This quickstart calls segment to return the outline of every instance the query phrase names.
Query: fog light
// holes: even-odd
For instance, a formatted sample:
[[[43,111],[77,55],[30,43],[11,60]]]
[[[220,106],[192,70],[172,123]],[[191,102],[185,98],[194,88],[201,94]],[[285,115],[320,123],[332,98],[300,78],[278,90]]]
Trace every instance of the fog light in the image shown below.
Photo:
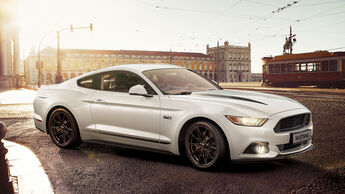
[[[257,143],[253,143],[248,146],[244,152],[244,153],[249,154],[264,154],[269,152],[268,143],[266,142],[255,142]]]

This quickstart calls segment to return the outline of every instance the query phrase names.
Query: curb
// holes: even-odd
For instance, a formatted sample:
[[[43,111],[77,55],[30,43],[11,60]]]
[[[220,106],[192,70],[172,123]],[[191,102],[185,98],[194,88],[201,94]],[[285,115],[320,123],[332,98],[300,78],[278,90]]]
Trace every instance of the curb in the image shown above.
[[[6,157],[8,161],[9,166],[10,178],[13,185],[14,191],[16,193],[42,193],[46,194],[50,193],[54,193],[54,192],[48,177],[45,172],[39,160],[31,150],[26,147],[10,141],[2,140],[5,146],[8,150]]]

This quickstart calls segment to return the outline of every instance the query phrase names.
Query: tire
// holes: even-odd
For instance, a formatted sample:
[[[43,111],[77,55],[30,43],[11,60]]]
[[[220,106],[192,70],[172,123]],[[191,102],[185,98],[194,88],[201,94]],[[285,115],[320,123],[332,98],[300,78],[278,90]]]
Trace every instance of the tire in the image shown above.
[[[51,114],[49,118],[48,124],[48,128],[50,136],[52,140],[58,147],[63,148],[73,148],[80,145],[82,143],[81,140],[78,127],[76,122],[73,116],[70,112],[65,109],[61,108],[56,108]]]
[[[189,127],[186,131],[184,138],[184,145],[186,157],[187,157],[193,166],[199,169],[213,169],[220,165],[225,159],[227,151],[226,142],[224,137],[219,128],[212,123],[207,121],[198,121],[189,126]]]

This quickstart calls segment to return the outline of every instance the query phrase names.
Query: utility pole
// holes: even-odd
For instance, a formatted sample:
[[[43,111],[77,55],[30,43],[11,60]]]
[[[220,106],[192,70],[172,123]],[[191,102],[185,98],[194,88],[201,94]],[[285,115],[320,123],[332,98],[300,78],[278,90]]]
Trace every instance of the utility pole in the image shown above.
[[[290,48],[290,54],[292,54],[292,49],[293,51],[292,44],[292,37],[296,36],[297,35],[292,35],[292,28],[290,24],[290,34],[289,39],[291,47]],[[295,40],[295,39],[294,38],[294,40]]]
[[[219,57],[219,41],[217,41],[217,63],[216,68],[217,66],[217,72],[216,70],[217,74],[217,80],[216,80],[219,85],[220,77],[220,67],[219,60],[220,62]]]
[[[173,56],[172,50],[170,49],[169,63],[172,64]]]
[[[55,31],[57,32],[57,72],[56,76],[55,83],[59,83],[63,82],[62,71],[61,65],[60,50],[60,32],[59,30]]]

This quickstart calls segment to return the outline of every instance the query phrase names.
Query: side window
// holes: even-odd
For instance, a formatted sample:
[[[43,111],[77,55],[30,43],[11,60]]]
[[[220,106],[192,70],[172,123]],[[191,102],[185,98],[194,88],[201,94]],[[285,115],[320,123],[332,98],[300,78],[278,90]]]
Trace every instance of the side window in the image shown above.
[[[92,89],[96,89],[98,90],[100,89],[99,84],[99,74],[95,75],[94,75],[83,78],[78,80],[77,83],[78,86],[81,87]]]
[[[114,91],[128,93],[130,88],[135,85],[137,85],[139,84],[144,86],[148,93],[149,94],[155,95],[156,94],[154,91],[142,78],[135,74],[130,72],[122,71],[117,71],[119,72],[115,72],[115,78]]]
[[[114,91],[115,87],[115,73],[113,72],[108,72],[110,73],[106,73],[101,76],[101,90],[110,91]]]

